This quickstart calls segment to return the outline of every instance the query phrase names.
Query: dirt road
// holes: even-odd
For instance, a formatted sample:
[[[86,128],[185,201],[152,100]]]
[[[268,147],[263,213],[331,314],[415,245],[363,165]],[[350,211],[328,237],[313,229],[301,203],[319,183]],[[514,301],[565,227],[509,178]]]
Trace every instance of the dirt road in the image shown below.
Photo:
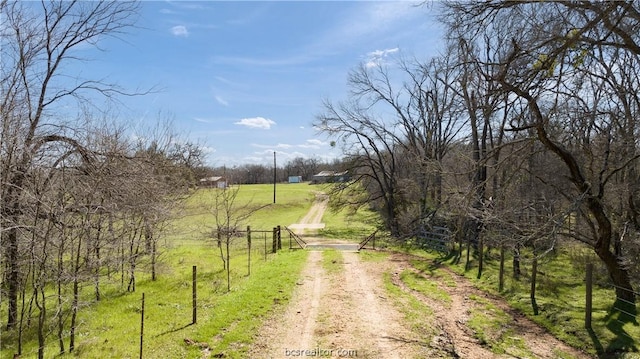
[[[471,286],[464,278],[452,273],[449,278],[455,282],[447,285],[436,282],[439,289],[446,292],[451,301],[438,300],[410,288],[400,279],[400,274],[409,270],[426,280],[439,280],[413,268],[410,257],[402,254],[392,254],[382,261],[362,260],[356,251],[341,251],[341,258],[331,264],[338,270],[328,270],[321,250],[310,250],[307,264],[300,276],[297,289],[287,307],[283,308],[266,321],[249,354],[251,358],[333,357],[350,358],[510,358],[519,357],[542,358],[587,358],[590,357],[564,344],[524,317],[511,309],[501,299],[488,296]],[[473,310],[483,303],[498,308],[511,317],[511,322],[504,327],[512,333],[518,348],[497,354],[490,349],[490,343],[481,343],[467,324]],[[303,221],[320,222],[326,203],[320,198]],[[385,289],[385,277],[387,284],[395,285],[409,299],[401,303]],[[402,306],[416,307],[416,302],[429,308],[420,318],[408,318],[410,311]],[[469,298],[482,298],[481,302]]]

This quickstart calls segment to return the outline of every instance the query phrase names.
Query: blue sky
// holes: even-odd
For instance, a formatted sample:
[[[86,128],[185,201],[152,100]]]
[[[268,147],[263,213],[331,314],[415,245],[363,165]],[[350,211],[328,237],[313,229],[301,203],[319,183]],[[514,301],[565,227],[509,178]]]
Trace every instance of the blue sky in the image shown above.
[[[322,102],[326,99],[334,102],[347,99],[347,73],[362,62],[374,65],[389,62],[394,57],[402,56],[426,59],[437,55],[441,48],[442,30],[435,20],[436,10],[433,4],[417,7],[414,2],[315,1],[291,2],[144,1],[136,29],[119,37],[122,41],[110,40],[100,45],[104,49],[90,64],[91,70],[128,90],[154,87],[160,90],[145,96],[122,99],[126,115],[135,127],[144,128],[158,120],[172,119],[175,128],[207,149],[207,164],[215,166],[232,166],[253,163],[269,165],[273,160],[273,152],[277,151],[279,164],[295,157],[315,157],[327,161],[340,156],[339,148],[330,148],[328,140],[315,132],[311,125],[316,115],[322,111]]]

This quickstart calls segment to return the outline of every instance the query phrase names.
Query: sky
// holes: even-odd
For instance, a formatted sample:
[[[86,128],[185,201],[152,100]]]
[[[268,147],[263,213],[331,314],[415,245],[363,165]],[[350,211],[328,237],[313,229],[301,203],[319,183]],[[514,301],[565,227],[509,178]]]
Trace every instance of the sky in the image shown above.
[[[147,95],[121,99],[123,109],[134,128],[148,128],[153,122],[170,120],[175,130],[191,141],[200,144],[207,154],[206,163],[211,166],[239,166],[245,164],[272,164],[275,150],[280,165],[296,157],[313,158],[328,161],[341,156],[340,149],[330,147],[330,140],[314,130],[312,123],[323,110],[323,101],[339,102],[348,98],[347,78],[350,71],[362,63],[368,66],[381,66],[401,57],[426,59],[437,56],[442,47],[442,29],[436,20],[437,10],[432,2],[422,6],[410,1],[379,2],[351,1],[257,1],[143,1],[135,29],[100,44],[101,52],[84,71],[84,76],[98,76],[129,90],[154,88],[153,92]]]

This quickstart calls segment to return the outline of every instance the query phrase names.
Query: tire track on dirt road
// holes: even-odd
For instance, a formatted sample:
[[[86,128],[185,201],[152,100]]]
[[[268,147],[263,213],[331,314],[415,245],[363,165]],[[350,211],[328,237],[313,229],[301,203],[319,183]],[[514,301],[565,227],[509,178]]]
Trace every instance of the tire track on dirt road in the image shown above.
[[[249,353],[250,358],[324,357],[379,358],[399,359],[424,357],[421,347],[403,323],[403,316],[387,298],[382,284],[383,270],[378,263],[361,262],[357,252],[341,252],[342,258],[334,264],[338,268],[328,273],[323,266],[323,251],[310,249],[307,263],[300,276],[296,290],[284,312],[275,313],[272,317],[266,320]],[[301,222],[305,224],[320,223],[328,201],[327,195],[318,195],[316,201]]]
[[[426,353],[419,336],[413,333],[405,325],[404,317],[390,300],[383,286],[383,271],[379,263],[362,262],[357,252],[342,252],[343,260],[342,273],[336,285],[335,291],[342,293],[341,301],[329,302],[327,306],[334,314],[331,320],[337,322],[341,320],[348,322],[345,329],[327,338],[332,340],[330,345],[343,348],[354,347],[359,358],[380,358],[399,359],[419,357],[423,357]],[[343,313],[334,309],[347,304],[349,312]]]
[[[267,320],[250,353],[250,358],[327,357],[360,358],[368,359],[386,358],[390,359],[425,358],[426,351],[418,336],[405,326],[403,314],[399,312],[388,298],[382,284],[382,272],[378,263],[361,262],[357,252],[341,252],[343,258],[332,263],[339,268],[329,274],[323,267],[323,251],[310,251],[308,263],[302,273],[299,285],[284,313]]]
[[[443,283],[442,279],[435,278],[427,272],[420,271],[411,265],[408,256],[401,254],[394,254],[393,257],[398,266],[392,282],[406,292],[410,293],[433,310],[439,328],[451,344],[453,353],[459,358],[471,358],[486,359],[519,357],[508,353],[498,354],[492,352],[489,343],[483,345],[475,336],[474,331],[467,324],[473,310],[478,310],[479,302],[470,298],[480,298],[503,312],[511,318],[511,322],[500,329],[504,331],[509,330],[513,332],[512,339],[518,339],[535,358],[548,359],[554,359],[560,356],[582,359],[593,357],[570,346],[558,339],[541,327],[511,307],[501,298],[490,295],[473,286],[467,279],[445,267],[440,268],[453,283],[448,285]],[[427,280],[436,283],[439,289],[447,293],[452,302],[448,303],[430,297],[411,289],[400,279],[398,274],[407,268]]]
[[[296,283],[299,285],[284,313],[266,321],[261,331],[261,335],[255,343],[250,358],[282,358],[292,351],[302,349],[309,349],[313,347],[313,339],[316,328],[316,323],[321,301],[325,294],[326,288],[325,283],[328,279],[321,265],[322,255],[321,251],[311,251],[306,265],[301,274],[301,279]]]
[[[494,298],[477,289],[464,278],[448,272],[456,284],[450,286],[437,278],[412,266],[411,260],[419,258],[393,252],[385,260],[365,261],[358,252],[342,251],[339,256],[332,255],[330,263],[324,263],[327,252],[307,249],[309,254],[307,263],[300,275],[296,288],[287,306],[278,308],[264,323],[247,355],[257,359],[304,357],[383,358],[465,358],[474,359],[513,358],[513,355],[492,353],[492,343],[481,343],[468,323],[473,309],[478,310],[482,304],[472,298],[476,297],[489,302],[511,316],[513,323],[508,325],[514,337],[525,344],[530,357],[551,359],[557,357],[560,352],[574,358],[590,358],[590,356],[568,346],[523,316],[518,316],[501,298]],[[425,281],[432,281],[451,298],[451,303],[445,303],[412,289],[401,280],[400,272],[411,270],[423,277]],[[423,304],[422,309],[409,308],[420,319],[405,317],[407,306],[411,306],[406,297],[390,294],[385,287],[385,276],[390,274],[392,283],[403,291],[405,296],[414,298]],[[320,222],[326,205],[321,196],[303,220]],[[419,327],[410,327],[419,322]]]
[[[310,209],[300,222],[300,224],[318,224],[322,222],[322,218],[327,208],[328,204],[329,197],[326,193],[316,192],[316,198]]]

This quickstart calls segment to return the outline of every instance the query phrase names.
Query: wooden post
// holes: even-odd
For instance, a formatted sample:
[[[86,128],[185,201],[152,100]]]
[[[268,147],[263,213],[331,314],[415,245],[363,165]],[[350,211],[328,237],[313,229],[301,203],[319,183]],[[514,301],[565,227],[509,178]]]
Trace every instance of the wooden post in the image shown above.
[[[194,264],[194,266],[192,266],[192,324],[196,324],[197,322],[197,268]]]
[[[144,327],[144,322],[145,302],[145,295],[146,294],[142,293],[141,308],[141,320],[140,337],[139,358],[142,359],[143,357],[143,347]]]
[[[591,329],[592,317],[592,290],[593,280],[592,276],[593,270],[593,263],[587,263],[586,268],[586,286],[585,309],[585,329]]]
[[[267,239],[266,232],[263,233],[264,239],[264,260],[267,261]]]
[[[278,250],[280,250],[282,249],[281,232],[281,226],[279,225],[275,228],[277,228],[277,242]]]
[[[248,276],[250,275],[251,271],[251,244],[252,246],[251,239],[251,231],[250,226],[247,226],[247,233],[248,253],[248,258],[247,262],[248,270]]]

